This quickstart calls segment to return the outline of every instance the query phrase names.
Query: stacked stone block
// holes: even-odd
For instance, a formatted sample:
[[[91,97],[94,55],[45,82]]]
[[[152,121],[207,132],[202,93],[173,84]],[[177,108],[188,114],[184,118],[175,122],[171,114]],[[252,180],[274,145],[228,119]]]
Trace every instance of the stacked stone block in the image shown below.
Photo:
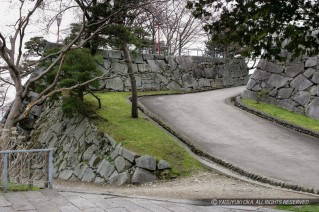
[[[138,55],[132,55],[133,61],[133,66],[138,90],[144,91],[151,90],[183,90],[187,91],[192,90],[204,90],[244,85],[248,82],[248,69],[244,60],[242,59],[228,59],[207,57],[189,56],[168,56],[160,55],[140,54]],[[100,90],[125,91],[129,91],[131,88],[127,67],[122,51],[110,51],[103,51],[104,59],[103,70],[108,74],[108,78],[101,83]]]
[[[41,114],[39,119],[36,121],[35,128],[31,133],[32,138],[31,142],[40,144],[38,148],[54,148],[54,177],[69,180],[100,183],[107,183],[117,185],[121,185],[131,183],[138,184],[156,181],[156,177],[168,172],[171,166],[164,160],[157,161],[154,157],[146,155],[140,156],[126,149],[116,142],[113,138],[106,134],[99,133],[96,127],[85,118],[80,116],[76,118],[68,118],[64,116],[60,106],[57,103],[52,105],[48,105]]]
[[[304,114],[315,119],[319,119],[319,60],[317,56],[296,60],[295,61],[286,63],[272,62],[264,60],[260,60],[256,70],[251,76],[246,86],[246,89],[242,95],[242,97],[257,100],[259,92],[263,92],[265,95],[261,97],[261,101],[275,105],[297,113]]]

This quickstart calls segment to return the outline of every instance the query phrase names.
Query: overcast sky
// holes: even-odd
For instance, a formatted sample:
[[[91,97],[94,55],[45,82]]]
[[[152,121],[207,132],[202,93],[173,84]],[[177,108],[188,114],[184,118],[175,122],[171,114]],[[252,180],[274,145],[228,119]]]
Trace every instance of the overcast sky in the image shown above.
[[[43,11],[39,10],[35,15],[28,27],[26,33],[23,43],[27,42],[31,37],[38,36],[42,36],[46,39],[52,42],[56,42],[57,38],[57,24],[55,20],[52,25],[48,28],[46,27],[48,22],[52,17],[53,14],[57,14],[54,12],[50,12],[46,11],[45,14]],[[19,17],[19,9],[20,0],[13,0],[13,3],[10,3],[10,0],[0,0],[0,16],[1,14],[0,23],[0,31],[3,36],[7,38],[7,43],[10,35],[13,35],[14,29],[13,25],[15,24]],[[69,24],[75,21],[74,17],[71,12],[69,12],[64,14],[63,17],[60,29],[61,29],[61,33],[62,37],[65,29],[68,29]],[[15,92],[13,86],[8,91],[9,97],[6,102],[13,100],[13,96]],[[56,5],[50,5],[51,9],[60,8]],[[0,119],[2,115],[2,111],[0,109]],[[7,75],[1,74],[2,77],[5,77]],[[24,10],[26,13],[28,8],[27,7]]]
[[[27,29],[26,35],[24,41],[24,42],[28,41],[31,37],[38,36],[42,36],[49,41],[54,42],[57,40],[57,24],[55,20],[49,28],[47,28],[47,24],[51,20],[53,16],[57,12],[54,12],[59,10],[59,5],[55,2],[50,4],[49,6],[53,11],[53,12],[38,10],[33,16],[32,20]],[[12,26],[17,20],[19,16],[19,11],[18,7],[21,1],[16,0],[12,1],[17,3],[12,3],[8,0],[0,0],[0,12],[1,16],[0,21],[0,31],[4,36],[8,37],[14,30]],[[63,35],[64,30],[68,28],[68,27],[72,21],[75,21],[71,11],[66,13],[62,17],[62,22],[60,27],[61,31],[61,35]],[[28,7],[24,7],[25,14],[27,11]]]

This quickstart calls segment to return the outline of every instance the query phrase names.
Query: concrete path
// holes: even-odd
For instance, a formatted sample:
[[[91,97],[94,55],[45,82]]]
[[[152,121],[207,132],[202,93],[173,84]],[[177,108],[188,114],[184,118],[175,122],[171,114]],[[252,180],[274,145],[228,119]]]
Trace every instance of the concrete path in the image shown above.
[[[52,190],[45,189],[40,191],[17,192],[3,193],[0,194],[0,212],[7,212],[19,211],[32,212],[93,212],[104,212],[108,211],[113,212],[177,212],[228,212],[230,211],[235,212],[249,211],[270,212],[274,212],[279,210],[270,209],[261,207],[245,206],[198,206],[184,200],[165,200],[161,199],[159,200],[136,197],[126,197],[106,194],[106,195],[101,194],[73,192],[61,191],[59,192]]]
[[[181,95],[146,97],[141,98],[140,102],[152,113],[173,129],[180,133],[203,151],[215,157],[235,165],[245,170],[259,175],[293,184],[297,184],[309,188],[319,189],[319,139],[301,134],[265,120],[241,110],[235,107],[225,100],[231,97],[237,95],[243,91],[245,87],[238,87],[205,92]]]

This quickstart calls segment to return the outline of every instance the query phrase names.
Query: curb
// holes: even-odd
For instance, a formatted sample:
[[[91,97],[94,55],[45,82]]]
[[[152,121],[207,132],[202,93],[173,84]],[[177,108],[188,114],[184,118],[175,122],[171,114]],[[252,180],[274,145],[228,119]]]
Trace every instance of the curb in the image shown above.
[[[200,157],[203,157],[213,162],[239,174],[253,180],[258,182],[280,187],[293,190],[319,195],[319,190],[315,190],[312,188],[308,188],[294,184],[286,183],[278,180],[270,179],[266,177],[256,174],[252,173],[241,168],[235,165],[223,160],[209,154],[197,148],[193,145],[189,139],[177,132],[171,127],[166,123],[145,108],[143,104],[139,100],[139,104],[138,108],[146,115],[170,133],[177,138],[189,148],[191,152]],[[232,97],[230,102],[236,101],[236,97]],[[238,103],[240,105],[244,108],[245,107]],[[317,134],[317,135],[319,139],[319,134]],[[235,105],[238,107],[240,106]],[[270,120],[272,119],[267,119]]]
[[[262,118],[278,124],[303,134],[312,136],[318,138],[319,138],[319,133],[302,127],[285,121],[273,116],[267,114],[263,112],[257,110],[251,107],[244,105],[241,100],[241,96],[239,96],[231,98],[231,102],[234,102],[234,105],[239,108],[243,110],[253,114]]]

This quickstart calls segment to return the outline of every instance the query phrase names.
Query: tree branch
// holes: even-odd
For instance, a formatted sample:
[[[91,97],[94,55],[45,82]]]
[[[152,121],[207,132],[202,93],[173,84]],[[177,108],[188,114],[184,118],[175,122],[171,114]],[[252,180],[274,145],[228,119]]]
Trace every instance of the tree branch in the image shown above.
[[[67,88],[60,88],[52,91],[45,95],[41,96],[40,95],[34,100],[27,105],[26,108],[22,114],[17,118],[16,123],[26,118],[30,112],[33,106],[43,103],[43,101],[57,93],[61,93],[69,91],[86,85],[96,80],[102,79],[106,74],[104,74],[102,75],[94,78],[83,83],[78,84]]]

